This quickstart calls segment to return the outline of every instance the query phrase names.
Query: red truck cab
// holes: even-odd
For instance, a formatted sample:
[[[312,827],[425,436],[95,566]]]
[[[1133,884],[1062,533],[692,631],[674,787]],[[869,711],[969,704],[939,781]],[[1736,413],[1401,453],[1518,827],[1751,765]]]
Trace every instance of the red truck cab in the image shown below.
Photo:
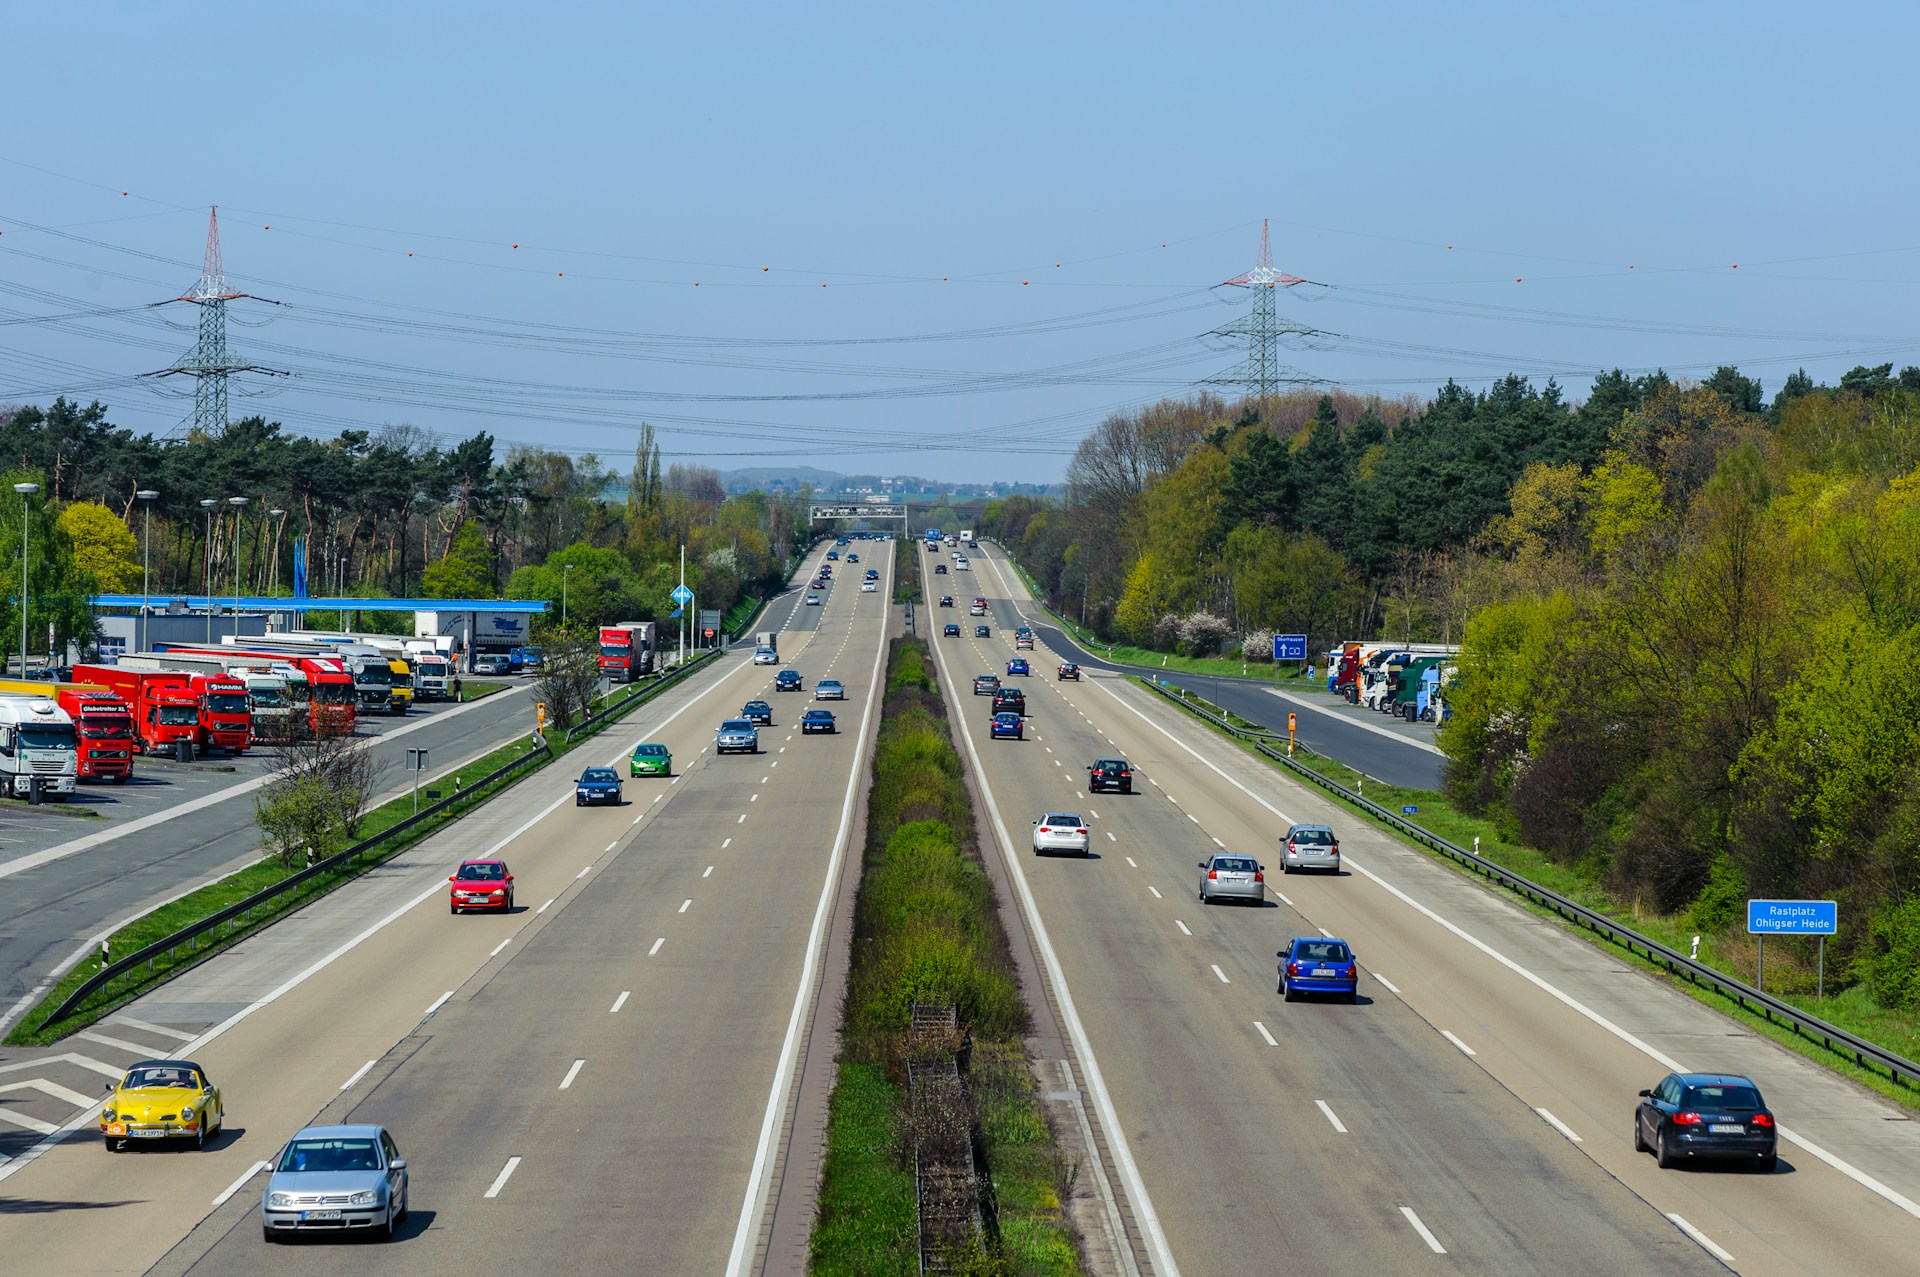
[[[77,780],[93,779],[124,783],[132,771],[134,714],[131,704],[117,693],[99,687],[72,683],[51,684],[35,681],[0,679],[0,691],[50,697],[75,725],[77,742]]]
[[[188,677],[199,708],[198,741],[203,755],[222,750],[236,754],[243,752],[251,744],[251,712],[244,682],[227,674],[193,674]]]
[[[172,753],[183,761],[191,758],[198,735],[200,715],[198,700],[185,673],[135,670],[116,667],[83,664],[74,666],[74,682],[102,688],[117,695],[133,709],[133,749],[144,754]]]
[[[326,736],[351,734],[357,722],[357,693],[352,675],[339,658],[303,656],[291,653],[248,649],[241,647],[197,647],[181,645],[169,645],[164,649],[184,655],[207,655],[255,660],[264,667],[270,668],[274,665],[291,666],[305,675],[309,725],[314,734]],[[244,705],[245,683],[230,676],[195,676],[198,677],[223,677],[236,684]]]

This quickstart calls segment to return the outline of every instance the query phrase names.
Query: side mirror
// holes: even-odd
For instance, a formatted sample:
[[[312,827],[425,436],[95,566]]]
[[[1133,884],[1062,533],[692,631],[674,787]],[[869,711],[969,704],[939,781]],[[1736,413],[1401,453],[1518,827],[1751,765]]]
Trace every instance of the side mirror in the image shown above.
[[[1206,862],[1197,862],[1197,867],[1202,868],[1206,868]]]
[[[1640,1097],[1651,1097],[1652,1093],[1651,1089],[1642,1089],[1637,1092]]]
[[[1040,823],[1036,820],[1031,822],[1030,823],[1036,826]]]
[[[448,882],[453,882],[457,880],[457,875],[448,875]]]
[[[390,1168],[397,1171],[403,1171],[407,1169],[407,1161],[403,1158],[396,1158],[390,1164]]]
[[[116,1088],[116,1083],[112,1082],[108,1082],[103,1085],[103,1093],[110,1094],[114,1092]],[[1646,1092],[1641,1093],[1646,1095]]]

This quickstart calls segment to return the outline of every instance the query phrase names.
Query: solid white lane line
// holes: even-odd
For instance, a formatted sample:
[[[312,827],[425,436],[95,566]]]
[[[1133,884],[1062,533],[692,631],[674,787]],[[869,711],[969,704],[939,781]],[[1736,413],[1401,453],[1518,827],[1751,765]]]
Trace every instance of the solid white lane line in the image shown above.
[[[191,1041],[194,1035],[186,1032],[122,1015],[117,1015],[108,1022],[122,1025],[142,1031],[183,1041]]]
[[[1331,933],[1322,927],[1323,928],[1317,928],[1324,937],[1329,938],[1333,938]]]
[[[1189,813],[1188,819],[1194,823],[1199,824],[1197,817]]]
[[[513,1156],[508,1158],[503,1168],[484,1194],[485,1199],[496,1198],[504,1187],[506,1183],[522,1160],[521,1156]]]
[[[1348,1133],[1347,1129],[1330,1107],[1324,1100],[1316,1099],[1314,1102],[1336,1131],[1343,1134]]]
[[[581,870],[576,874],[576,881],[586,876],[591,870],[593,866],[589,865]]]
[[[536,916],[545,912],[555,901],[555,899],[550,899],[536,910]]]
[[[211,1202],[214,1207],[222,1206],[244,1187],[248,1182],[262,1171],[269,1168],[270,1162],[260,1161],[255,1163]]]
[[[665,938],[661,937],[655,941],[647,953],[649,957],[656,955],[665,942]]]
[[[423,1019],[434,1014],[452,998],[454,991],[448,990],[435,999],[423,1013]]]
[[[1447,1251],[1411,1207],[1402,1205],[1400,1210],[1433,1253],[1445,1255]]]
[[[1536,1107],[1534,1110],[1539,1116],[1571,1142],[1583,1142],[1579,1135],[1544,1107]]]
[[[489,958],[494,957],[499,955],[511,942],[512,937],[505,938],[490,951]]]
[[[677,912],[684,913],[689,909],[692,903],[692,899],[690,898],[683,901],[683,903]]]
[[[1221,983],[1226,984],[1230,983],[1229,979],[1217,964],[1210,964],[1210,968],[1220,981]]]
[[[560,1084],[558,1089],[564,1090],[569,1089],[586,1062],[584,1059],[575,1059]]]
[[[724,839],[721,848],[723,850],[728,849],[733,838],[729,837]],[[711,867],[709,867],[709,872],[711,871]]]
[[[703,879],[709,877],[713,871],[714,866],[709,865],[701,876]]]
[[[1666,1217],[1699,1245],[1727,1265],[1731,1266],[1736,1263],[1734,1256],[1718,1245],[1699,1229],[1677,1213],[1667,1212]]]
[[[1190,937],[1193,934],[1186,924],[1182,920],[1176,919],[1176,924],[1182,934]]]
[[[1399,995],[1401,991],[1392,982],[1378,972],[1373,972],[1373,978],[1380,984],[1390,992]]]
[[[1138,868],[1137,863],[1130,856],[1125,858],[1130,867]]]
[[[1441,1030],[1441,1035],[1453,1044],[1464,1054],[1470,1057],[1476,1056],[1476,1052],[1450,1031]]]
[[[1149,885],[1148,889],[1153,896],[1157,899],[1164,898],[1157,888]]]
[[[622,991],[618,996],[610,1009],[609,1014],[618,1013],[628,1000],[630,996],[630,991]]]
[[[1256,1029],[1269,1046],[1277,1047],[1278,1043],[1271,1033],[1262,1022],[1256,1021],[1252,1023]]]
[[[1276,897],[1290,907],[1295,907],[1293,901],[1282,893],[1277,890],[1270,887]]]

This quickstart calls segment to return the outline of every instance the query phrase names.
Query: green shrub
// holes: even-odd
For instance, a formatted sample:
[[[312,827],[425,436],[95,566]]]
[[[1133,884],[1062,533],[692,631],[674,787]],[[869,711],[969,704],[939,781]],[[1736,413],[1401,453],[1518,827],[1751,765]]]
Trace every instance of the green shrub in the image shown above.
[[[1869,942],[1856,957],[1855,965],[1870,983],[1874,1001],[1884,1008],[1907,1011],[1920,1007],[1920,896],[1909,895],[1903,900],[1883,906],[1870,922]]]
[[[1719,856],[1711,868],[1707,882],[1688,910],[1688,924],[1703,934],[1723,931],[1745,915],[1746,887],[1740,876],[1725,856]]]

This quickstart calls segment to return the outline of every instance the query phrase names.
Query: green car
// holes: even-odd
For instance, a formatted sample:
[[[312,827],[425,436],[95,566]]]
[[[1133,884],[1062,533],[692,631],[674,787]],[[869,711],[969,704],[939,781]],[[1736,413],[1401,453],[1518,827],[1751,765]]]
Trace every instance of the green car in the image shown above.
[[[636,747],[630,761],[630,776],[635,777],[654,775],[661,776],[672,776],[672,754],[664,744],[644,743]]]

